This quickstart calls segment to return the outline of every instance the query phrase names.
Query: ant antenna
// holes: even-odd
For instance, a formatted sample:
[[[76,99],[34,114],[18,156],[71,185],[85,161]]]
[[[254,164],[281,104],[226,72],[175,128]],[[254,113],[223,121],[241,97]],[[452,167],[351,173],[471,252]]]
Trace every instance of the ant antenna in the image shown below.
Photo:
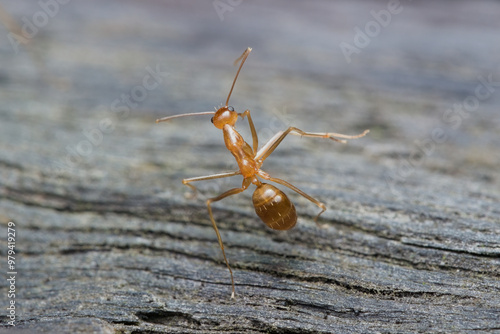
[[[157,123],[170,120],[176,118],[187,116],[193,116],[202,115],[215,114],[215,112],[213,111],[204,111],[206,112],[201,112],[191,113],[181,114],[170,116],[164,117],[156,120],[156,124]]]
[[[237,72],[235,77],[225,104],[227,108],[229,100],[234,87],[234,86],[239,74],[242,67],[249,54],[252,50],[252,48],[248,47],[239,58],[235,60],[234,65],[237,65],[240,60],[241,60],[241,63],[239,68]]]

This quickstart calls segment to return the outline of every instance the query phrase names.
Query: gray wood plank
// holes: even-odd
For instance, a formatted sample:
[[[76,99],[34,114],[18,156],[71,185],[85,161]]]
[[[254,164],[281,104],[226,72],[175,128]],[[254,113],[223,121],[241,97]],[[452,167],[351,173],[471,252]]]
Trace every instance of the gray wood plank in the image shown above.
[[[397,8],[384,1],[313,1],[235,2],[220,17],[212,2],[194,4],[177,1],[90,1],[62,3],[44,10],[38,3],[4,3],[5,10],[20,24],[42,20],[27,46],[14,50],[6,27],[0,37],[0,220],[2,228],[2,277],[7,277],[7,222],[16,223],[16,328],[18,332],[105,333],[193,333],[232,332],[311,333],[492,332],[500,330],[500,228],[499,117],[500,95],[498,1],[445,1],[422,4],[402,1]],[[307,131],[331,131],[354,134],[370,128],[369,136],[344,145],[320,139],[288,137],[265,163],[262,169],[295,185],[328,205],[319,229],[313,222],[318,207],[282,187],[296,205],[300,220],[294,229],[284,232],[271,231],[257,217],[251,204],[252,189],[214,204],[214,213],[234,272],[237,298],[230,300],[231,283],[206,210],[205,199],[242,184],[240,177],[202,182],[198,198],[190,199],[181,179],[236,169],[236,162],[224,147],[221,133],[203,116],[155,124],[155,118],[178,113],[210,110],[224,102],[236,69],[231,63],[248,46],[254,47],[237,83],[230,103],[239,111],[250,109],[262,144],[276,132],[292,125]],[[7,305],[13,299],[2,293],[0,332],[10,332]],[[377,33],[368,29],[389,10],[394,11]],[[347,60],[340,46],[348,44],[359,49]],[[251,138],[245,119],[235,126],[247,138]],[[355,28],[373,35],[363,46]],[[9,289],[8,280],[1,279],[2,292]]]

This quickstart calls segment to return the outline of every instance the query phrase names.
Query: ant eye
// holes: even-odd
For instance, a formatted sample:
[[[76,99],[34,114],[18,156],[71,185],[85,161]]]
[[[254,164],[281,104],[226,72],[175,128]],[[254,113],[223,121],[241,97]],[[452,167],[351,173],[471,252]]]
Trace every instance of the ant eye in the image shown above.
[[[211,120],[212,124],[214,122],[214,118],[212,116]]]
[[[230,111],[234,111],[234,108],[231,106],[229,106],[228,109]]]

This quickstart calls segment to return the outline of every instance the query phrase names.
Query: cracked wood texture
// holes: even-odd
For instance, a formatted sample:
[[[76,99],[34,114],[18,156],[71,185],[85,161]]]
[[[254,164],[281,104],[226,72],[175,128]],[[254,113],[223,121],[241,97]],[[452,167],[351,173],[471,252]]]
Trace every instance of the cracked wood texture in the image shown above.
[[[0,42],[0,219],[2,228],[1,259],[2,277],[6,276],[7,221],[16,223],[16,330],[20,333],[211,333],[216,332],[313,333],[492,332],[500,330],[500,176],[499,172],[500,40],[500,3],[493,1],[388,2],[384,1],[255,1],[251,2],[109,1],[61,2],[43,10],[38,2],[9,2],[3,9],[31,36],[16,52],[8,33],[17,31],[14,25],[3,27]],[[291,136],[265,162],[263,170],[285,179],[328,205],[318,228],[312,220],[319,208],[279,185],[295,203],[300,218],[296,227],[283,233],[270,230],[257,217],[251,204],[251,190],[214,204],[214,212],[236,279],[236,300],[230,300],[231,282],[206,210],[205,199],[242,184],[239,177],[201,182],[199,198],[191,199],[181,179],[236,169],[236,163],[224,146],[221,132],[211,125],[207,115],[154,124],[156,118],[178,113],[206,111],[224,102],[236,70],[232,63],[248,45],[254,48],[238,80],[230,103],[239,113],[250,108],[262,144],[276,132],[292,125],[307,131],[331,131],[353,134],[370,127],[369,136],[343,145],[332,141]],[[8,282],[2,278],[0,333],[11,332],[6,315]],[[235,125],[247,139],[251,139],[246,119]]]

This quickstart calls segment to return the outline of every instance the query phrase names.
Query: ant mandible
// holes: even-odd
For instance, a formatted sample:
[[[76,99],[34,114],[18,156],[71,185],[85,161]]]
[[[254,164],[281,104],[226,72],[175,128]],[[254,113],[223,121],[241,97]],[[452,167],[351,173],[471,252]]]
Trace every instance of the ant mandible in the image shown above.
[[[253,183],[257,187],[252,196],[254,208],[256,213],[266,225],[275,230],[288,230],[295,226],[297,219],[296,211],[294,205],[282,191],[270,184],[261,182],[259,178],[279,184],[291,189],[318,206],[321,210],[314,220],[317,224],[318,217],[327,209],[325,205],[288,182],[282,179],[272,177],[260,168],[265,160],[289,134],[307,137],[326,138],[342,143],[346,143],[345,139],[353,139],[365,136],[370,130],[366,130],[358,135],[347,135],[336,133],[320,133],[306,132],[294,127],[290,127],[286,130],[277,133],[258,151],[258,137],[248,108],[242,113],[237,113],[228,103],[236,81],[243,65],[252,49],[248,47],[239,58],[235,60],[234,65],[241,61],[224,106],[214,112],[210,111],[175,115],[157,119],[157,123],[185,116],[207,115],[214,114],[211,120],[215,127],[222,130],[226,147],[234,156],[239,167],[237,171],[220,173],[212,175],[189,178],[182,180],[183,184],[189,186],[196,194],[197,188],[189,183],[200,181],[216,179],[239,175],[243,176],[242,187],[231,189],[206,201],[208,212],[220,246],[223,256],[231,277],[232,291],[231,298],[235,297],[235,287],[233,274],[225,253],[222,240],[212,213],[211,203],[219,201],[227,197],[238,194],[244,191]],[[239,115],[243,119],[247,116],[252,136],[253,143],[251,147],[234,128]]]

